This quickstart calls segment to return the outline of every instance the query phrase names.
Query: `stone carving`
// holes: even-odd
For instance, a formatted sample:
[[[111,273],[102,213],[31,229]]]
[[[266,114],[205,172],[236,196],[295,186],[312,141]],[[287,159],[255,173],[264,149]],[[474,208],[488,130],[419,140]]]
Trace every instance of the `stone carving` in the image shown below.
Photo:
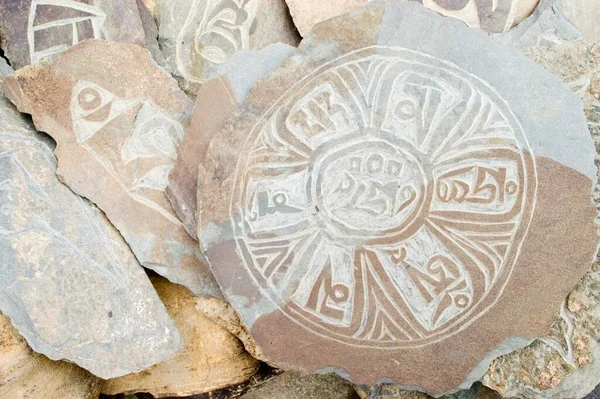
[[[76,0],[15,0],[0,4],[0,29],[1,45],[12,65],[16,68],[35,63],[44,57],[59,53],[86,39],[106,39],[136,44],[152,48],[156,46],[156,38],[145,34],[144,25],[148,21],[143,21],[138,7],[146,7],[137,0],[96,0],[92,2]]]
[[[14,120],[15,116],[0,109],[0,307],[34,350],[55,360],[66,359],[83,367],[102,378],[110,378],[142,370],[169,358],[180,349],[181,341],[178,333],[142,269],[119,234],[96,207],[76,195],[56,178],[56,161],[49,147],[37,137],[35,131]]]
[[[173,211],[165,194],[169,173],[173,167],[177,154],[191,115],[192,102],[179,90],[175,81],[157,68],[147,51],[137,46],[105,41],[85,41],[52,59],[21,70],[6,81],[7,95],[22,111],[31,113],[38,129],[49,133],[58,142],[59,176],[76,192],[96,203],[121,232],[141,264],[190,289],[198,295],[220,295],[218,288],[204,263],[196,243],[187,233]],[[59,86],[50,97],[45,97],[49,80]],[[46,98],[43,102],[36,98]]]
[[[11,323],[9,318],[0,314],[0,348],[2,355],[0,359],[0,396],[4,398],[36,398],[49,397],[65,399],[97,399],[100,393],[101,380],[75,365],[67,362],[54,362],[42,355],[33,352]]]
[[[269,44],[279,42],[296,45],[298,39],[289,20],[284,0],[178,0],[159,3],[156,10],[159,26],[159,39],[171,71],[182,79],[184,89],[195,94],[202,83],[216,76],[218,68],[228,60],[232,55],[241,50],[257,50]]]
[[[497,33],[506,32],[526,18],[533,12],[540,0],[414,0],[421,3],[426,7],[445,15],[460,19],[470,27],[478,28],[491,33]],[[333,0],[323,3],[313,0],[286,0],[295,23],[303,37],[307,36],[313,26],[318,23],[350,11],[373,0]]]
[[[153,278],[153,284],[182,335],[185,349],[172,358],[141,373],[133,374],[104,382],[102,392],[111,395],[126,393],[147,392],[157,397],[197,395],[247,381],[257,371],[259,362],[246,353],[242,344],[235,336],[212,321],[197,310],[198,299],[183,287],[171,283],[161,278]],[[217,300],[215,297],[206,300]]]
[[[247,92],[255,82],[265,77],[283,63],[293,52],[293,47],[281,44],[272,44],[261,50],[253,51],[242,51],[237,53],[225,64],[220,69],[221,76],[214,78],[202,85],[197,96],[190,128],[182,144],[176,163],[170,176],[170,183],[166,192],[176,213],[183,222],[185,228],[192,237],[197,238],[197,194],[198,166],[203,159],[212,136],[219,130],[230,115],[238,108],[245,98]]]
[[[372,3],[324,24],[304,41],[298,52],[270,78],[260,81],[212,141],[199,171],[198,237],[224,293],[245,322],[268,362],[308,371],[334,371],[364,385],[386,378],[404,385],[420,386],[436,396],[450,389],[468,387],[484,373],[492,358],[528,344],[524,337],[543,335],[560,303],[588,268],[597,244],[594,208],[590,200],[594,151],[578,101],[560,82],[515,52],[449,18],[443,18],[417,4],[394,1]],[[561,231],[581,228],[574,236],[548,235],[549,224],[562,226]],[[432,366],[449,371],[438,378],[431,378]],[[469,44],[461,55],[452,50],[457,42]],[[270,338],[276,329],[287,333],[276,342]],[[564,245],[578,248],[566,255]],[[517,82],[530,82],[526,91]],[[565,154],[566,142],[574,151]],[[558,263],[549,264],[541,260],[550,258]]]

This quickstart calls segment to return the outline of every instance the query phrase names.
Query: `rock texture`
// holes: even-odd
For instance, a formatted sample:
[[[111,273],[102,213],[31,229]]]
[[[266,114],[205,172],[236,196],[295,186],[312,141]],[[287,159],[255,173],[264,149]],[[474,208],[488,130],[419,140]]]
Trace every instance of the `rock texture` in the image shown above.
[[[371,384],[385,378],[437,394],[469,385],[484,374],[492,358],[522,347],[547,332],[562,301],[590,267],[598,241],[591,190],[596,177],[593,145],[579,101],[558,78],[536,66],[517,51],[497,44],[483,34],[416,4],[396,0],[373,3],[317,26],[291,58],[269,78],[258,83],[210,144],[199,178],[199,239],[226,297],[236,309],[268,360],[282,368],[303,371],[336,372],[359,384]],[[431,369],[445,371],[432,376]]]
[[[72,399],[97,399],[100,392],[101,380],[75,365],[67,362],[54,362],[43,356],[32,351],[25,341],[11,324],[8,318],[0,313],[0,397],[8,399],[30,399],[49,398]]]
[[[241,399],[310,399],[314,398],[325,399],[361,399],[352,385],[335,375],[301,375],[297,373],[287,372],[269,381],[257,389],[250,392],[241,397]]]
[[[92,1],[76,0],[8,0],[0,2],[0,44],[11,64],[16,69],[34,63],[47,56],[59,53],[84,40],[93,38],[111,40],[143,46],[156,45],[156,36],[146,35],[138,7],[143,5],[140,0],[96,0]]]
[[[197,194],[198,166],[204,158],[209,143],[215,133],[219,131],[226,120],[240,105],[244,100],[249,90],[257,81],[266,77],[294,52],[294,48],[288,45],[277,44],[268,46],[264,49],[255,51],[241,51],[237,53],[225,64],[219,68],[220,76],[210,80],[203,84],[198,93],[190,127],[182,143],[177,161],[169,178],[169,185],[166,192],[173,207],[190,235],[197,239]]]
[[[600,267],[597,263],[569,296],[562,308],[549,334],[526,348],[495,360],[483,380],[485,384],[501,393],[504,397],[535,398],[581,398],[594,389],[600,379],[600,299],[596,288],[600,282]],[[582,98],[590,132],[598,149],[600,145],[600,44],[565,44],[552,47],[537,47],[528,49],[527,54],[531,59],[562,78]],[[600,202],[600,187],[596,186],[595,194],[596,204]]]
[[[595,42],[600,41],[600,26],[597,21],[600,20],[600,8],[597,1],[593,0],[558,0],[557,4],[560,11],[566,18],[569,21],[581,31],[584,39],[589,42]]]
[[[107,381],[104,385],[102,391],[107,394],[146,392],[156,397],[166,397],[196,395],[247,381],[257,371],[259,362],[244,351],[243,345],[234,335],[213,322],[196,309],[196,298],[185,288],[171,283],[159,277],[153,279],[154,286],[181,334],[184,342],[184,350],[169,360],[142,372]]]
[[[164,191],[180,145],[190,121],[193,104],[178,87],[176,81],[155,65],[147,51],[139,46],[99,40],[84,41],[52,59],[21,69],[5,81],[5,93],[22,111],[31,114],[38,130],[48,133],[58,143],[56,154],[59,160],[58,176],[74,191],[98,205],[124,237],[141,264],[190,289],[197,295],[221,295],[195,242],[186,232],[182,224],[173,211]]]
[[[530,15],[540,0],[502,0],[493,2],[485,0],[416,0],[428,8],[436,11],[444,15],[460,19],[471,27],[478,28],[491,33],[506,32]],[[295,24],[303,37],[307,36],[315,24],[353,10],[359,6],[373,0],[331,0],[324,2],[317,0],[286,0]]]
[[[179,78],[182,88],[192,94],[196,94],[201,84],[207,80],[216,77],[219,66],[226,62],[232,55],[241,50],[257,50],[273,43],[284,43],[296,46],[299,39],[291,20],[284,0],[158,0],[156,11],[159,30],[159,42],[166,58],[169,71]]]
[[[0,97],[0,309],[12,322],[34,350],[54,359],[67,359],[104,378],[111,378],[144,369],[169,358],[181,348],[180,336],[139,264],[119,234],[96,207],[76,195],[56,178],[56,160],[49,147],[17,112],[6,99]]]

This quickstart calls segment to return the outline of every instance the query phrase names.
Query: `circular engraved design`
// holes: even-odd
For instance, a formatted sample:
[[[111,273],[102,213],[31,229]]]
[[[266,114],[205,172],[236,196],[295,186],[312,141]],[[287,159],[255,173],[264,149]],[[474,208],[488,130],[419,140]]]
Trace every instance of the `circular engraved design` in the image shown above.
[[[420,346],[443,340],[468,326],[495,304],[508,280],[533,213],[537,183],[534,159],[522,129],[506,103],[485,82],[450,63],[406,49],[370,47],[346,55],[319,68],[288,90],[252,130],[238,163],[231,213],[239,253],[263,292],[292,320],[315,334],[354,346],[388,349]]]

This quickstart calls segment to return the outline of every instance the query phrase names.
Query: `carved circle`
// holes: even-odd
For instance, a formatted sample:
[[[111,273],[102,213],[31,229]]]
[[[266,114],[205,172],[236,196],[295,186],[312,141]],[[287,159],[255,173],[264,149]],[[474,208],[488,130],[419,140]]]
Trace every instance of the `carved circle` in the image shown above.
[[[536,175],[534,159],[523,131],[506,102],[485,82],[452,64],[424,54],[400,48],[370,47],[342,56],[305,77],[282,96],[253,129],[239,159],[230,211],[239,253],[261,290],[285,315],[314,334],[353,346],[385,349],[415,347],[438,342],[468,327],[496,303],[509,279],[535,205]]]

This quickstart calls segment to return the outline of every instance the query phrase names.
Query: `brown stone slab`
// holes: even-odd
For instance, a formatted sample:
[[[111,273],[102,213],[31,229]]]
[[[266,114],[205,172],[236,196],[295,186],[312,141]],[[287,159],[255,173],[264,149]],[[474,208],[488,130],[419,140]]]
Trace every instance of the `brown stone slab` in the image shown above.
[[[36,62],[46,56],[56,54],[86,39],[105,39],[151,47],[156,45],[156,36],[146,35],[143,21],[138,9],[138,0],[96,0],[92,2],[76,0],[5,0],[0,3],[0,44],[13,67],[17,69]]]
[[[415,0],[420,2],[426,7],[447,16],[458,18],[471,27],[478,28],[491,33],[506,32],[530,15],[540,0],[501,0],[492,2],[487,0]],[[286,0],[295,24],[303,37],[307,36],[315,24],[353,10],[359,6],[367,3],[372,0],[331,0],[324,2],[317,0]]]
[[[596,175],[595,152],[579,99],[557,78],[532,63],[518,51],[500,45],[455,19],[443,17],[417,4],[394,1],[376,2],[316,26],[294,55],[280,69],[254,87],[243,104],[211,142],[199,179],[199,239],[221,288],[255,338],[267,359],[280,367],[307,372],[336,372],[359,384],[372,384],[383,379],[420,388],[436,395],[470,385],[484,374],[492,358],[522,347],[547,332],[562,301],[590,267],[597,248],[596,210],[590,196]]]
[[[198,299],[183,287],[173,284],[162,278],[156,277],[151,280],[181,335],[184,342],[184,349],[172,358],[140,373],[133,374],[104,382],[102,389],[103,393],[110,395],[146,392],[156,397],[175,397],[196,395],[220,389],[228,386],[245,382],[257,371],[259,362],[246,353],[242,344],[236,337],[201,313],[196,308]]]
[[[180,145],[190,121],[193,104],[178,87],[176,81],[156,66],[147,51],[139,46],[99,40],[91,40],[83,42],[52,59],[21,69],[5,81],[5,94],[24,112],[32,114],[37,129],[47,133],[55,139],[58,145],[55,152],[59,160],[58,176],[74,191],[97,204],[121,233],[142,265],[154,270],[173,281],[189,288],[197,295],[220,295],[218,288],[194,240],[188,235],[172,209],[164,191]]]
[[[159,42],[167,61],[167,69],[180,80],[181,88],[194,96],[203,82],[218,76],[218,68],[240,50],[258,50],[275,43],[282,43],[296,46],[300,39],[289,15],[285,0],[170,0],[157,2],[156,17],[159,29]]]

